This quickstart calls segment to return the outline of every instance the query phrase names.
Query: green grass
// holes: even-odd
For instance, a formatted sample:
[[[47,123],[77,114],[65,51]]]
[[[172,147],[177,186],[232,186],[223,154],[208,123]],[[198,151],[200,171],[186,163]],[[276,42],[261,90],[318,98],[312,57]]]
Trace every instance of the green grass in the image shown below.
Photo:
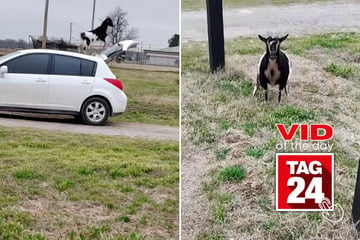
[[[325,2],[331,0],[276,0],[270,0],[266,1],[262,0],[224,0],[222,5],[226,8],[246,7],[251,6],[263,6],[264,4],[271,5],[281,5],[285,4],[302,3]],[[206,5],[205,6],[206,1],[204,0],[181,0],[181,2],[182,10],[189,11],[193,11],[203,9],[205,9]]]
[[[219,195],[217,199],[217,203],[214,208],[214,219],[219,222],[221,223],[225,223],[226,222],[227,212],[226,208],[227,206],[230,202],[232,198],[232,196],[231,195],[226,193],[227,194]]]
[[[258,201],[258,204],[260,208],[264,211],[269,211],[271,210],[270,206],[271,200],[266,196],[261,197]]]
[[[216,151],[215,155],[216,153],[215,160],[218,161],[225,160],[230,151],[230,149],[228,148],[224,148],[226,149],[221,149],[217,151]]]
[[[228,121],[225,120],[220,123],[220,128],[224,131],[226,131],[230,129],[231,125],[232,124]]]
[[[1,182],[0,187],[0,239],[45,239],[53,231],[65,232],[69,234],[66,239],[112,239],[115,235],[121,239],[143,239],[143,234],[155,239],[168,238],[177,234],[178,204],[178,144],[174,142],[151,141],[113,137],[51,133],[21,129],[17,129],[0,127],[0,146],[1,150],[0,173]],[[142,226],[130,219],[141,219],[145,214],[147,217],[148,226]],[[119,222],[127,224],[125,229],[119,228]],[[46,221],[46,229],[41,225]],[[148,232],[153,227],[156,231]],[[105,218],[106,221],[96,219]],[[156,198],[161,194],[161,199]],[[137,233],[131,234],[136,229]]]
[[[296,106],[290,105],[286,105],[282,107],[277,109],[276,109],[270,113],[263,123],[264,126],[268,126],[270,128],[275,128],[278,123],[284,124],[287,127],[295,123],[300,123],[307,122],[311,120],[314,120],[316,115],[314,111],[310,110],[306,110]]]
[[[181,61],[181,70],[183,74],[185,74],[191,72],[197,72],[204,73],[208,72],[208,67],[207,65],[209,61],[207,52],[206,48],[206,44],[202,43],[195,43],[190,47],[187,45],[182,46],[181,54],[182,52]]]
[[[251,157],[258,158],[262,157],[265,153],[266,152],[266,148],[263,147],[259,147],[254,146],[250,147],[245,151],[246,155]]]
[[[291,53],[299,55],[304,56],[306,55],[308,50],[315,48],[323,48],[328,50],[333,51],[337,49],[354,49],[354,50],[359,48],[359,44],[360,42],[358,33],[328,33],[326,34],[322,34],[310,35],[298,38],[294,38],[290,39],[291,37],[287,40],[286,47]]]
[[[225,168],[219,172],[219,176],[222,181],[240,181],[245,178],[245,171],[243,167],[239,166],[235,165],[237,166],[230,166]]]
[[[355,71],[353,67],[349,66],[342,66],[332,63],[331,64],[324,67],[324,70],[328,72],[334,74],[332,75],[338,76],[343,78],[348,79],[353,76],[354,76],[354,71]]]
[[[258,159],[262,157],[268,150],[274,149],[277,142],[277,139],[273,138],[274,139],[271,139],[265,144],[253,146],[251,146],[245,149],[245,154],[248,156]]]
[[[219,87],[223,92],[226,95],[230,94],[236,97],[246,96],[250,96],[252,92],[253,89],[252,82],[240,81],[238,80],[243,79],[246,77],[241,73],[237,73],[232,75],[222,78],[220,84],[219,82]]]
[[[297,37],[290,35],[287,40],[283,42],[281,46],[283,50],[289,53],[301,56],[308,58],[312,58],[316,53],[310,52],[315,49],[322,50],[320,53],[328,55],[333,55],[333,51],[340,50],[350,55],[350,59],[358,57],[356,53],[360,50],[360,33],[326,33],[324,34],[320,34],[308,35]],[[225,47],[226,55],[237,55],[262,54],[265,49],[265,45],[256,37],[251,38],[247,37],[242,37],[226,41]],[[202,59],[205,55],[200,55],[200,53],[206,51],[206,47],[198,42],[196,48],[196,50],[198,59]],[[189,46],[185,46],[186,51],[184,53],[190,52]],[[186,62],[185,66],[192,64]],[[183,59],[187,59],[186,55]],[[203,62],[206,62],[206,57]]]
[[[244,131],[247,135],[252,136],[257,132],[258,128],[258,123],[253,121],[254,120],[249,120],[245,122],[242,127]]]
[[[179,126],[179,74],[176,72],[163,72],[115,68],[111,69],[117,77],[119,79],[123,82],[124,90],[128,97],[128,103],[127,108],[124,114],[111,118],[111,121],[116,122],[135,122],[175,126]]]

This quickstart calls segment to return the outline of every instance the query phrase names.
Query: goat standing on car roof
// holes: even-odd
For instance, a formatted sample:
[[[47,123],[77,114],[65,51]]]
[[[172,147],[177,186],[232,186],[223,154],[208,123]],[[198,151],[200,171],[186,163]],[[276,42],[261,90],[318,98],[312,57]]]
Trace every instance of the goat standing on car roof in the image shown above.
[[[93,30],[88,31],[86,32],[82,32],[80,35],[83,42],[81,50],[84,51],[85,51],[90,48],[93,43],[100,40],[101,41],[105,43],[105,39],[107,35],[107,30],[108,26],[113,27],[113,22],[111,18],[107,17],[102,23],[100,26]]]
[[[268,37],[266,38],[258,34],[259,39],[266,44],[266,51],[260,59],[258,66],[257,81],[256,85],[253,92],[253,96],[254,96],[259,86],[265,89],[265,101],[268,101],[268,83],[272,86],[279,85],[279,90],[278,101],[280,104],[281,98],[281,93],[284,88],[287,96],[287,91],[286,86],[291,74],[291,64],[290,60],[286,54],[280,50],[280,45],[288,36],[288,34],[283,37]]]

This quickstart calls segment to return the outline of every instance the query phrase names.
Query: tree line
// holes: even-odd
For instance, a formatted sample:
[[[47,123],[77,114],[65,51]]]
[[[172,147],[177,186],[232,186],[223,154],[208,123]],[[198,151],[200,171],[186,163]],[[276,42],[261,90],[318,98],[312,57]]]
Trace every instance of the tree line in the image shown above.
[[[29,43],[22,39],[18,40],[13,39],[9,39],[1,40],[0,38],[0,48],[5,48],[16,49],[18,48],[25,49],[29,48]]]

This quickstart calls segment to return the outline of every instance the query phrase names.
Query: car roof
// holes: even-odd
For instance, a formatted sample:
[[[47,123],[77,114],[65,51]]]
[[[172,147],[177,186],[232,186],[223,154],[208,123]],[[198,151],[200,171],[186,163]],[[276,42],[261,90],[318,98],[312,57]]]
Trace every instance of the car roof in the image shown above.
[[[40,53],[44,53],[57,54],[69,56],[75,57],[96,61],[102,60],[101,58],[94,56],[87,55],[74,52],[65,51],[48,49],[24,49],[26,50],[22,50],[16,51],[21,54]]]

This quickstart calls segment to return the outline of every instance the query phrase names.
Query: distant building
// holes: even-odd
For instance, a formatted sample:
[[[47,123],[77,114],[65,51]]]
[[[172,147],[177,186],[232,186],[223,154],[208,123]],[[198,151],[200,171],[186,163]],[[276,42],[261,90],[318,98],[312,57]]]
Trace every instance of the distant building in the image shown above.
[[[144,56],[143,60],[145,64],[155,65],[166,66],[179,67],[179,48],[178,46],[176,47],[169,47],[167,48],[154,50],[150,49],[145,49],[143,50],[144,54]]]

